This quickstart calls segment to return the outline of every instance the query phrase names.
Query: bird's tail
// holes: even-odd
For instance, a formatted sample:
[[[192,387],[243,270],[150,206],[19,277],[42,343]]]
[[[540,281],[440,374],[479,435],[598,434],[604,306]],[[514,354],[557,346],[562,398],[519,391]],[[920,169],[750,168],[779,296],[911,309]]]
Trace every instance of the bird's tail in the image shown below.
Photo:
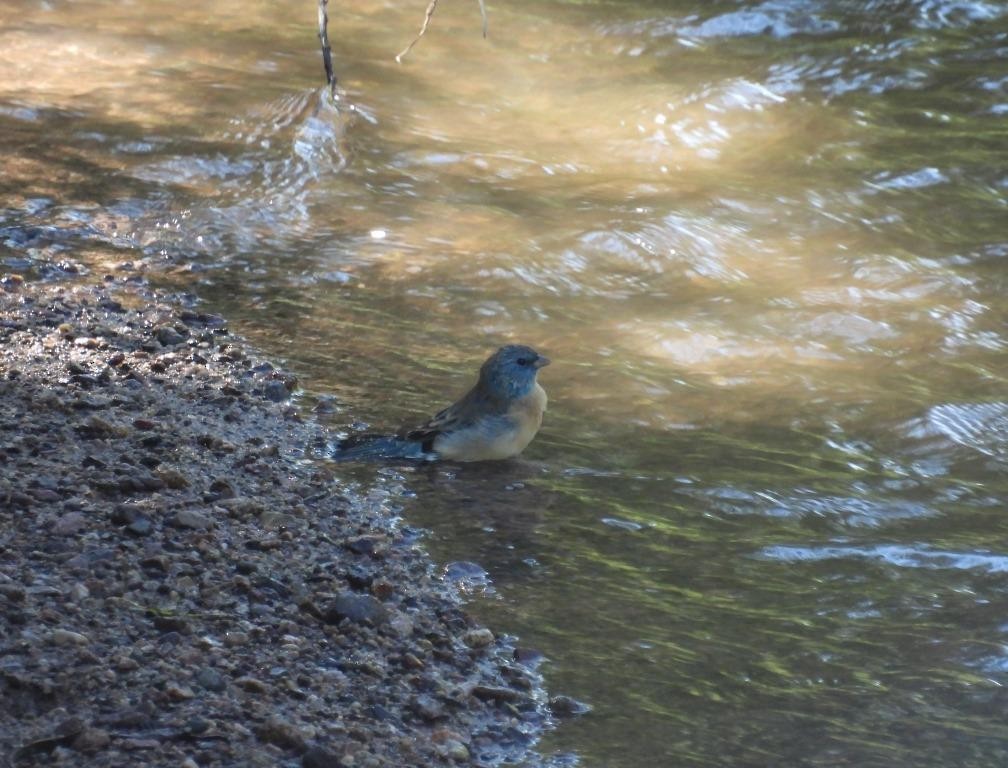
[[[362,434],[339,441],[331,458],[337,461],[359,461],[397,459],[431,459],[432,455],[424,451],[422,443],[391,436]]]

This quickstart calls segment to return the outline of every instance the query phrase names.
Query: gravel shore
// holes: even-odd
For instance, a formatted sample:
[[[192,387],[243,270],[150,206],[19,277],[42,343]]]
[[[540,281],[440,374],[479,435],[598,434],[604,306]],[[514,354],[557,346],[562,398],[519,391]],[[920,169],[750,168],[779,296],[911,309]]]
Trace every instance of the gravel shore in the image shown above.
[[[322,426],[298,416],[289,398],[297,383],[229,332],[225,320],[128,281],[26,282],[16,276],[3,279],[0,294],[0,764],[91,766],[479,766],[530,759],[528,750],[547,720],[539,678],[512,646],[471,621],[418,545],[386,515],[353,498],[328,466],[304,459],[304,448],[326,438]]]

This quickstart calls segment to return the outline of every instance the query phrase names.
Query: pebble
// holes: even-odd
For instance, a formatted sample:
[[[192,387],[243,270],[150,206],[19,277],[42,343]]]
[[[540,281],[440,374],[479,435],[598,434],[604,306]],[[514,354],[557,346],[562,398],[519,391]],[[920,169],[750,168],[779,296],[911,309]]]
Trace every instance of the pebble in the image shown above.
[[[432,696],[427,694],[421,694],[415,697],[412,706],[413,710],[422,718],[428,721],[432,721],[440,719],[445,716],[445,709],[443,704]]]
[[[443,756],[458,762],[468,761],[470,758],[470,753],[467,747],[459,741],[455,740],[449,740],[437,746],[437,752]]]
[[[152,622],[156,629],[165,633],[176,633],[188,631],[189,626],[189,622],[182,616],[155,614],[152,618]]]
[[[90,639],[84,634],[61,628],[52,629],[50,636],[51,641],[56,645],[65,646],[73,645],[80,646],[84,646],[90,644]]]
[[[240,647],[248,644],[249,640],[249,636],[246,632],[240,631],[228,631],[224,633],[223,640],[224,644],[229,647]]]
[[[267,383],[263,390],[264,397],[273,402],[281,402],[285,400],[289,397],[290,393],[285,385],[280,381],[274,380]]]
[[[183,343],[186,339],[186,337],[170,325],[164,325],[157,328],[155,332],[155,336],[160,343],[164,346],[172,346]]]
[[[492,644],[495,640],[494,634],[489,629],[483,628],[467,631],[463,637],[463,642],[469,647],[475,649],[484,648]]]
[[[227,682],[221,673],[214,669],[209,667],[205,667],[197,673],[195,680],[202,687],[207,690],[215,692],[223,692],[227,687]]]
[[[68,512],[61,516],[54,525],[53,530],[55,534],[63,536],[75,534],[82,530],[86,524],[85,516],[79,512]]]
[[[383,624],[388,620],[388,610],[375,598],[369,595],[362,595],[349,592],[342,592],[322,609],[323,618],[327,623],[336,624],[345,619],[355,623],[369,623],[376,626]]]
[[[477,685],[473,689],[473,695],[482,700],[491,700],[501,702],[507,702],[511,703],[519,701],[522,697],[521,693],[511,688],[496,686]]]
[[[265,722],[256,729],[256,734],[261,740],[281,747],[293,749],[299,752],[307,751],[307,741],[306,734],[297,726],[278,715],[271,715]]]
[[[114,666],[117,671],[124,672],[130,672],[139,669],[140,665],[136,660],[128,656],[120,656],[114,661]]]
[[[408,652],[402,655],[402,661],[404,666],[410,669],[423,669],[425,666],[424,662],[411,653]]]
[[[164,692],[169,698],[177,701],[181,701],[191,699],[196,695],[193,689],[187,685],[175,683],[168,683],[165,687]]]
[[[559,695],[552,697],[549,701],[549,707],[552,714],[557,717],[570,717],[583,715],[591,710],[591,706],[566,695]]]
[[[213,522],[210,517],[202,513],[192,509],[182,509],[177,512],[173,518],[173,523],[178,527],[202,530],[208,529],[213,526]]]
[[[252,677],[246,676],[237,678],[234,682],[237,686],[249,692],[259,694],[266,694],[269,690],[269,686],[262,681]]]
[[[341,754],[318,745],[315,745],[308,748],[302,757],[302,768],[342,768]]]
[[[24,588],[18,584],[4,583],[0,583],[0,594],[11,602],[16,603],[24,602],[26,594]]]
[[[100,728],[89,728],[84,729],[74,740],[72,744],[74,749],[86,753],[97,752],[106,748],[111,743],[111,737],[108,731]]]
[[[149,519],[141,516],[136,518],[127,525],[127,530],[133,534],[139,536],[149,536],[153,529],[153,525]]]
[[[187,488],[191,485],[189,481],[180,471],[170,468],[158,468],[155,473],[158,478],[163,482],[165,487],[176,490],[182,490]]]

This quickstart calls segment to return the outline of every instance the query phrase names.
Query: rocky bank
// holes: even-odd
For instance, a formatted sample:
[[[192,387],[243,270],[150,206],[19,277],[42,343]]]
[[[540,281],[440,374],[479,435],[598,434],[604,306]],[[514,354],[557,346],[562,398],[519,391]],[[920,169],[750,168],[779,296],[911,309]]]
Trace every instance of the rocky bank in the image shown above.
[[[289,397],[297,383],[230,333],[225,320],[129,280],[28,282],[16,276],[3,279],[0,298],[0,764],[91,766],[481,766],[528,758],[528,749],[546,719],[539,679],[520,651],[472,622],[411,535],[384,512],[353,499],[328,466],[304,459],[304,448],[326,438],[322,426],[299,416]]]

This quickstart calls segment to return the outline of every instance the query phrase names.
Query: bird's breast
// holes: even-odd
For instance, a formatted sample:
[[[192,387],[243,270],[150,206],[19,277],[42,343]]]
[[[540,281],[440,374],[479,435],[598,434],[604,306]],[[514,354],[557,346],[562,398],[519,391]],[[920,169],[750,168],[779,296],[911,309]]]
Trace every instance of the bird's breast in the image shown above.
[[[547,403],[547,394],[537,383],[530,394],[511,403],[506,413],[491,415],[476,420],[470,425],[452,432],[439,435],[432,446],[442,458],[459,461],[479,461],[511,458],[522,452],[539,430]]]

